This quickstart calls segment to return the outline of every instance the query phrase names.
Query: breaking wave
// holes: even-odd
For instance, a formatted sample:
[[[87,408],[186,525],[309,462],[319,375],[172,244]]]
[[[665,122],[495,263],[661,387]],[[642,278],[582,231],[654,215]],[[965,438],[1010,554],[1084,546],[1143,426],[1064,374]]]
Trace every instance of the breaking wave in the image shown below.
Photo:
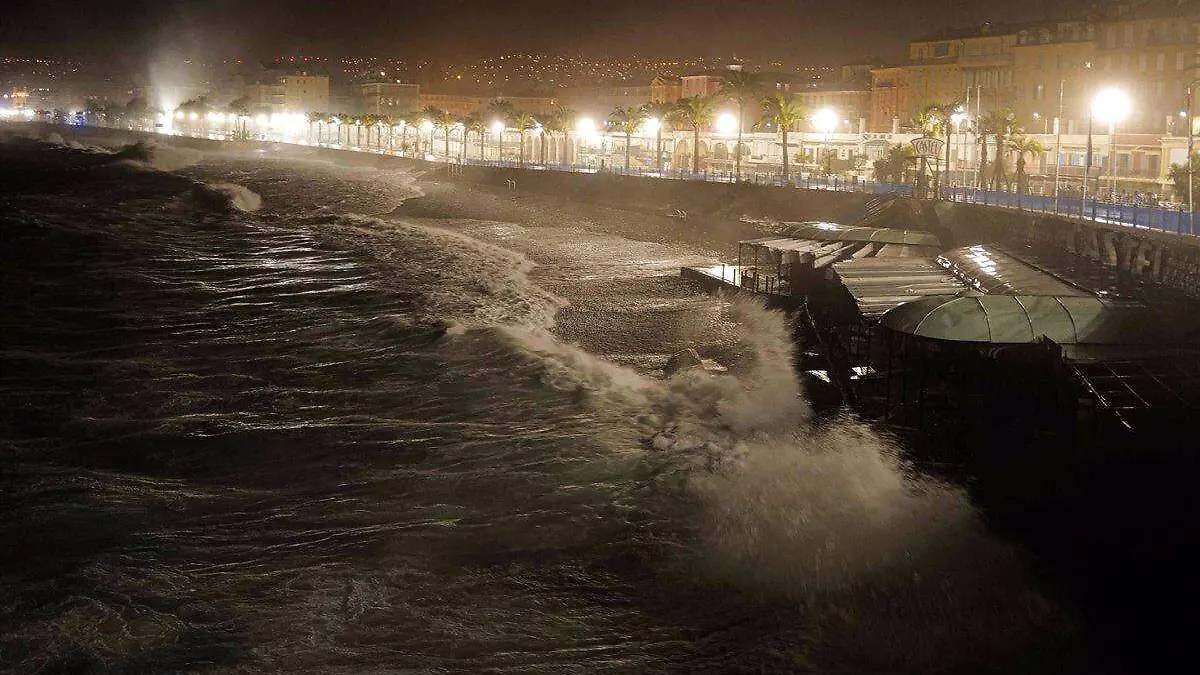
[[[982,520],[962,490],[906,468],[895,443],[849,414],[832,422],[814,423],[793,365],[794,343],[784,316],[746,300],[734,300],[727,309],[740,330],[739,359],[726,375],[695,368],[658,381],[556,341],[543,331],[512,327],[504,331],[513,341],[543,359],[551,387],[585,392],[585,398],[620,420],[633,420],[648,456],[665,463],[670,503],[690,505],[690,512],[676,515],[687,524],[670,563],[688,583],[735,589],[770,603],[791,602],[807,619],[829,631],[819,650],[833,662],[862,664],[863,668],[946,669],[948,653],[968,664],[1007,657],[1014,644],[1038,644],[1047,629],[1061,637],[1076,629],[1053,605],[1030,589],[1024,562],[1013,549],[985,534]],[[929,635],[942,635],[942,643],[929,643]]]
[[[235,210],[245,212],[251,212],[258,211],[262,206],[262,198],[255,192],[243,186],[229,183],[207,185],[206,187],[213,193],[224,198],[227,206]]]
[[[450,231],[398,221],[387,221],[360,215],[319,214],[302,218],[303,223],[336,240],[341,245],[350,245],[380,262],[385,284],[396,291],[414,297],[422,321],[442,323],[449,333],[460,333],[473,329],[515,325],[545,329],[553,326],[555,314],[567,302],[536,285],[527,277],[535,264],[521,254]]]

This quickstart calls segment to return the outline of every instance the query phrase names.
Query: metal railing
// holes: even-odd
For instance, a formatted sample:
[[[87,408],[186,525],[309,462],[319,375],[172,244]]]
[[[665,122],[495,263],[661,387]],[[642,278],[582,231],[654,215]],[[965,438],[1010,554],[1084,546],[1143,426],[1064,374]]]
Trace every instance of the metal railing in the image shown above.
[[[1040,195],[975,188],[954,187],[941,190],[941,198],[949,201],[987,205],[1035,213],[1053,214],[1133,227],[1152,229],[1184,235],[1200,236],[1200,226],[1192,227],[1193,220],[1182,205],[1176,208],[1153,205],[1141,205],[1075,197]],[[457,165],[636,176],[673,180],[689,180],[722,183],[738,183],[732,171],[692,171],[684,169],[667,169],[660,171],[642,165],[624,170],[620,157],[616,165],[539,163],[536,155],[527,159],[523,164],[516,159],[480,159],[452,152],[449,157],[437,154],[437,148],[422,147],[416,142],[406,152],[398,148],[389,139],[388,147],[358,147],[325,141],[317,143],[297,142],[311,146],[390,155]],[[765,171],[753,164],[747,164],[741,173],[741,183],[811,190],[819,190],[881,195],[899,194],[912,196],[915,187],[908,184],[897,184],[831,174],[827,175],[799,169],[786,180],[777,170]],[[186,136],[220,138],[222,134],[198,133],[175,129],[176,133]],[[258,134],[254,139],[271,142],[293,142],[271,134]]]
[[[1088,219],[1100,222],[1165,231],[1185,235],[1199,235],[1191,227],[1192,219],[1183,206],[1175,208],[1152,205],[1141,205],[1107,201],[1090,198],[1038,195],[984,190],[972,188],[951,188],[943,192],[943,197],[951,201],[988,205],[1030,212],[1051,214]]]

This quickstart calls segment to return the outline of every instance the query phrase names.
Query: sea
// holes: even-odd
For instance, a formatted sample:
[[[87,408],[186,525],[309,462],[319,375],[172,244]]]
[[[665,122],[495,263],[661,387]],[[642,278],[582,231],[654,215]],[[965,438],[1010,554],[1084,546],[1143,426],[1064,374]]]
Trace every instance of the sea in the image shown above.
[[[640,240],[605,232],[603,219],[542,223],[403,216],[402,203],[422,199],[423,171],[394,164],[351,166],[330,153],[195,150],[161,143],[145,154],[43,130],[0,130],[0,673],[1030,673],[1105,672],[1084,621],[1041,577],[1037,561],[1016,542],[993,533],[963,487],[919,469],[888,432],[851,414],[814,414],[794,368],[795,333],[786,316],[750,301],[711,296],[679,279],[680,266],[715,262],[714,253],[686,240]],[[704,358],[704,366],[672,373],[667,360],[688,347]]]

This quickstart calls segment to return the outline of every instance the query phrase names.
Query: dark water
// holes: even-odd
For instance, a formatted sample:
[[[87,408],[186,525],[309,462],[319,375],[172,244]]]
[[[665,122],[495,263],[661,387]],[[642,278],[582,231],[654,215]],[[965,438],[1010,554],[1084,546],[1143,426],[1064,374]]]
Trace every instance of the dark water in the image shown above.
[[[123,672],[499,673],[1066,672],[1091,659],[1078,620],[1037,585],[1027,557],[988,535],[964,493],[903,469],[890,442],[853,419],[813,422],[788,360],[793,346],[783,316],[702,295],[677,279],[678,266],[706,259],[703,250],[628,240],[564,223],[552,229],[501,222],[399,220],[386,215],[419,192],[420,182],[400,171],[356,169],[315,161],[160,150],[156,161],[172,173],[8,135],[0,146],[2,253],[3,524],[0,530],[0,671],[16,673]],[[689,345],[729,370],[663,379],[666,356]]]

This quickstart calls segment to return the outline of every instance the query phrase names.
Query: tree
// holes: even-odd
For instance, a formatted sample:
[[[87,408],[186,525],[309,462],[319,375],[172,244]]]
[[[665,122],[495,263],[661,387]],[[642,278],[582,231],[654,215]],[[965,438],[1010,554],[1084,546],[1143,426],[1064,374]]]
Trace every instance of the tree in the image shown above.
[[[785,181],[790,180],[789,164],[788,135],[789,131],[807,117],[807,110],[797,97],[778,93],[763,101],[763,119],[759,126],[775,125],[781,135],[781,141],[783,149],[783,173]]]
[[[748,102],[755,100],[761,95],[763,87],[760,75],[743,70],[733,70],[724,76],[721,86],[720,94],[729,100],[736,102],[738,109],[738,125],[735,155],[735,180],[740,181],[740,169],[742,153],[742,138],[744,123],[745,107]]]
[[[526,133],[537,128],[538,124],[537,120],[529,112],[517,112],[513,118],[513,125],[518,132],[520,145],[519,152],[519,167],[523,168],[526,148],[525,141]]]
[[[1004,181],[1005,171],[1004,165],[1005,155],[1004,149],[1006,138],[1021,133],[1022,129],[1016,121],[1015,113],[1010,109],[1006,108],[986,113],[980,121],[980,133],[986,145],[986,137],[990,133],[994,140],[994,146],[996,150],[992,180],[993,189],[999,189]],[[986,166],[986,147],[981,157],[981,166]]]
[[[466,139],[466,133],[475,133],[479,141],[479,156],[481,163],[484,159],[484,133],[485,125],[481,114],[477,111],[469,114],[464,120],[464,146]]]
[[[952,116],[962,103],[957,101],[931,103],[923,107],[911,120],[913,126],[927,136],[938,138],[944,137],[945,163],[941,176],[948,172],[950,157],[950,134],[952,130]],[[935,187],[935,193],[940,192],[942,178],[938,177]],[[925,161],[922,157],[923,166]]]
[[[458,122],[457,118],[453,115],[445,111],[432,107],[426,109],[435,128],[443,130],[445,141],[445,154],[448,162],[450,158],[450,134],[451,130]]]
[[[321,112],[309,112],[305,115],[308,126],[308,134],[309,138],[307,140],[311,143],[312,128],[314,124],[318,124],[317,137],[317,143],[320,144],[320,126],[319,126],[324,119],[325,113]]]
[[[1195,154],[1191,156],[1190,166],[1181,164],[1172,164],[1169,170],[1169,175],[1173,183],[1175,198],[1186,204],[1189,197],[1189,179],[1193,196],[1200,185],[1200,154]]]
[[[680,99],[677,103],[676,107],[678,118],[692,128],[694,136],[692,169],[694,173],[699,173],[699,136],[701,128],[711,123],[715,114],[715,107],[713,97],[702,95],[695,95],[691,97]]]
[[[575,116],[575,111],[571,109],[558,105],[556,105],[551,113],[542,120],[543,131],[554,138],[555,134],[561,134],[565,140],[567,132],[570,128]],[[563,159],[560,152],[560,156],[555,158],[556,163]],[[545,163],[544,150],[543,144],[543,164]]]
[[[676,117],[674,104],[665,103],[651,103],[643,106],[648,116],[658,120],[656,128],[656,157],[655,166],[660,175],[663,169],[662,152],[662,133],[663,127],[673,122]]]
[[[612,125],[625,134],[624,170],[628,173],[630,166],[630,157],[631,135],[639,130],[648,118],[646,110],[642,107],[624,107],[616,106],[610,114],[609,119]]]
[[[886,156],[874,161],[875,179],[879,181],[897,183],[905,183],[905,174],[915,162],[915,152],[910,145],[897,144],[889,148]]]
[[[1016,180],[1018,192],[1028,192],[1028,179],[1026,173],[1026,156],[1035,157],[1046,151],[1044,146],[1037,139],[1027,136],[1019,135],[1009,139],[1008,145],[1009,152],[1016,155]]]

